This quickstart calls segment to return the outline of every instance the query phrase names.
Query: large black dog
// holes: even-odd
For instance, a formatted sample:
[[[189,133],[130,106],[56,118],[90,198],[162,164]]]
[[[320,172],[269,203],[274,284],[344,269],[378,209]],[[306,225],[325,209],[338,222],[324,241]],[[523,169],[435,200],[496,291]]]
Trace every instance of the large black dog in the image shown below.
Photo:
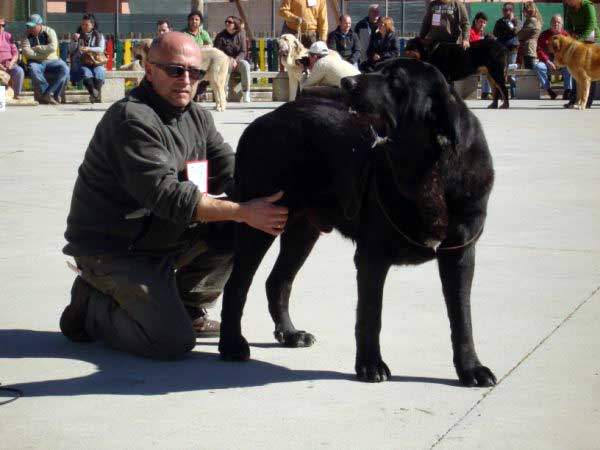
[[[477,357],[472,336],[470,308],[470,294],[475,262],[475,242],[482,232],[494,176],[491,157],[480,124],[434,66],[411,59],[398,59],[385,62],[377,72],[342,79],[342,102],[328,99],[307,98],[286,104],[254,121],[243,133],[237,149],[235,179],[240,201],[284,190],[282,202],[290,208],[290,216],[281,240],[280,254],[266,284],[269,309],[275,324],[275,337],[287,346],[309,346],[315,341],[313,335],[294,328],[288,312],[289,298],[294,278],[310,253],[322,230],[336,229],[356,242],[355,260],[358,288],[356,373],[360,380],[384,381],[391,375],[381,356],[379,343],[383,286],[391,264],[418,264],[437,257],[450,323],[455,367],[461,382],[469,386],[488,386],[495,383],[495,376]],[[241,318],[249,287],[259,263],[275,238],[244,225],[237,225],[233,271],[224,292],[219,352],[224,360],[247,360],[250,354],[248,344],[241,332]]]
[[[503,103],[500,108],[509,108],[509,99],[506,84],[508,57],[508,51],[506,47],[493,39],[485,39],[471,43],[469,48],[465,51],[460,45],[449,43],[438,43],[431,48],[427,48],[423,39],[415,37],[407,42],[404,55],[431,63],[439,69],[449,82],[457,81],[477,73],[487,74],[493,89],[493,101],[487,108],[498,108],[498,100],[501,95]]]

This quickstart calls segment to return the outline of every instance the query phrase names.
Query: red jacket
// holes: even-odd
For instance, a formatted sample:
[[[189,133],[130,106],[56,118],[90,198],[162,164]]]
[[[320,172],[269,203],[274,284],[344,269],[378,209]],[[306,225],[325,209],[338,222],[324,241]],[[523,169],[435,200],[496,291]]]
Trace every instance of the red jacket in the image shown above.
[[[474,42],[485,38],[484,30],[482,29],[478,31],[480,32],[475,31],[474,28],[471,28],[470,31],[470,35],[469,42]]]
[[[551,29],[547,29],[541,33],[538,39],[537,44],[537,55],[540,61],[544,62],[553,61],[553,56],[546,53],[547,51],[548,42],[551,36],[553,36]],[[570,36],[565,30],[561,30],[560,34],[566,36]]]

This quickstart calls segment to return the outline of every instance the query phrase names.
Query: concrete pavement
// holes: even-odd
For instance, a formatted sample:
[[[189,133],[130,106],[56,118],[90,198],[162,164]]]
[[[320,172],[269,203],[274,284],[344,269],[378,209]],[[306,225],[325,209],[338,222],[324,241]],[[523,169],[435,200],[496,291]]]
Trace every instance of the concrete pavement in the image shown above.
[[[191,357],[175,362],[150,361],[109,350],[100,344],[78,345],[64,339],[58,329],[58,316],[68,301],[73,275],[60,252],[73,183],[87,144],[107,105],[9,107],[0,117],[0,384],[22,388],[25,396],[0,408],[0,449],[145,448],[210,449],[600,449],[600,195],[599,106],[585,112],[564,110],[560,101],[514,101],[510,111],[487,111],[484,102],[468,102],[482,122],[494,158],[496,177],[486,230],[478,245],[477,268],[472,297],[475,339],[480,359],[494,371],[500,382],[492,389],[468,389],[457,385],[452,359],[448,325],[435,263],[409,268],[395,268],[389,273],[384,300],[382,351],[394,377],[387,383],[367,384],[354,381],[354,315],[356,300],[352,244],[334,233],[321,239],[298,277],[293,291],[292,314],[297,327],[315,333],[317,345],[306,349],[281,348],[274,341],[263,285],[277,252],[275,244],[256,275],[243,320],[244,333],[251,344],[252,362],[227,364],[218,359],[217,339],[201,339]],[[233,106],[225,113],[213,113],[218,128],[233,146],[247,124],[277,104],[259,103]],[[0,402],[11,396],[0,391]]]

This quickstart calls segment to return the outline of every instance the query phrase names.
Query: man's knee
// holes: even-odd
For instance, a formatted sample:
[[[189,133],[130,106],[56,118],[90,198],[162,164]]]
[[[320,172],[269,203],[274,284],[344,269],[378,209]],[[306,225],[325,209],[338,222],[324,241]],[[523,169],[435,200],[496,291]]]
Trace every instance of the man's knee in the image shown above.
[[[36,78],[39,79],[44,77],[44,71],[45,71],[43,66],[39,64],[34,64],[33,62],[30,66],[30,68],[31,76]]]
[[[150,350],[150,356],[159,359],[175,359],[183,357],[191,351],[196,346],[196,336],[191,324],[187,325],[181,325],[162,332],[160,336],[156,336]]]

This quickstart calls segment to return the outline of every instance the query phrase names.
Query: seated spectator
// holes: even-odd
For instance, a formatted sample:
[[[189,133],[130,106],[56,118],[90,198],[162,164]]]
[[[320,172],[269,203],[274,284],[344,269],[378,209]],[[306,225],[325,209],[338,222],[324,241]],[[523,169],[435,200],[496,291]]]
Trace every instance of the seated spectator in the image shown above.
[[[497,39],[497,41],[507,47],[509,53],[508,64],[509,68],[516,68],[517,53],[519,45],[519,41],[517,35],[521,28],[520,20],[514,15],[514,3],[508,2],[503,4],[503,17],[498,20],[494,27],[493,34]],[[516,81],[513,75],[509,77],[510,84],[511,98],[514,98],[515,94]]]
[[[337,51],[343,59],[358,68],[358,64],[361,56],[361,44],[358,35],[351,30],[352,21],[350,15],[342,15],[339,19],[338,27],[328,35],[327,42],[327,46],[331,49]]]
[[[571,76],[567,67],[565,66],[558,68],[553,61],[554,55],[547,52],[548,42],[551,36],[560,34],[568,36],[567,32],[563,30],[563,20],[561,14],[555,14],[552,18],[550,24],[550,28],[541,33],[538,39],[537,46],[537,54],[540,61],[533,67],[538,77],[541,87],[547,91],[551,99],[555,99],[558,95],[552,90],[549,79],[549,72],[559,70],[563,77],[563,99],[567,101],[570,97],[572,85],[571,80]]]
[[[382,17],[379,22],[377,31],[371,38],[367,52],[367,60],[363,67],[363,71],[370,71],[374,69],[375,65],[388,59],[400,56],[397,37],[396,37],[393,18],[388,17]]]
[[[68,79],[69,73],[69,69],[66,63],[58,57],[58,42],[56,33],[52,28],[43,25],[43,20],[39,14],[34,14],[29,17],[27,24],[27,37],[21,42],[23,55],[27,58],[29,72],[35,87],[39,89],[41,95],[40,103],[45,104],[59,104],[61,93]],[[51,76],[53,78],[51,82],[48,81],[47,76]]]
[[[483,39],[486,37],[484,33],[485,28],[487,24],[488,20],[487,16],[482,12],[478,12],[475,16],[470,31],[470,36],[469,41],[470,43],[478,41]],[[481,89],[481,99],[486,100],[490,99],[491,95],[491,88],[487,79],[485,75],[480,75]]]
[[[429,4],[425,15],[423,19],[419,35],[426,43],[430,47],[437,43],[443,42],[460,44],[464,49],[469,48],[469,37],[470,29],[469,16],[466,8],[464,4],[461,0],[433,0]]]
[[[361,64],[367,61],[367,50],[372,36],[376,33],[378,26],[380,15],[380,9],[378,4],[370,4],[368,11],[368,15],[358,22],[355,27],[355,32],[358,36],[360,40],[361,52],[360,64]]]
[[[161,19],[156,22],[157,30],[156,35],[159,36],[161,35],[172,31],[172,27],[169,21],[165,19]]]
[[[89,94],[90,103],[95,103],[100,102],[101,89],[105,79],[105,70],[103,65],[86,59],[85,54],[91,55],[96,54],[100,54],[104,55],[105,47],[105,40],[103,36],[99,31],[97,27],[96,20],[93,14],[84,14],[82,18],[81,24],[72,37],[69,48],[69,52],[71,56],[71,73],[70,71],[71,82],[75,84],[82,80],[85,87]]]
[[[11,34],[5,31],[6,22],[4,18],[0,16],[0,71],[6,72],[10,77],[10,85],[14,92],[14,98],[18,99],[22,90],[24,75],[23,69],[17,64],[19,55],[18,50],[14,42]]]
[[[188,23],[188,27],[181,31],[190,36],[198,46],[202,47],[207,46],[212,46],[213,44],[212,40],[208,32],[203,29],[203,14],[199,11],[192,11],[187,17]]]
[[[520,43],[519,48],[519,53],[522,59],[524,69],[533,69],[538,62],[537,55],[537,41],[541,33],[542,23],[542,17],[537,7],[533,1],[528,1],[523,4],[523,14],[525,18],[522,29],[517,34]]]
[[[250,85],[251,81],[250,72],[250,63],[246,60],[247,50],[246,34],[241,28],[241,23],[239,18],[235,16],[228,16],[225,22],[225,29],[220,32],[215,38],[214,42],[214,46],[221,50],[231,58],[231,62],[230,67],[232,72],[238,72],[241,76],[243,96],[242,100],[245,102],[250,102]]]
[[[316,41],[309,49],[309,67],[310,73],[306,79],[302,82],[302,88],[313,86],[327,86],[340,87],[340,82],[342,78],[359,74],[361,72],[353,65],[334,54],[330,54],[328,47],[323,41]]]

